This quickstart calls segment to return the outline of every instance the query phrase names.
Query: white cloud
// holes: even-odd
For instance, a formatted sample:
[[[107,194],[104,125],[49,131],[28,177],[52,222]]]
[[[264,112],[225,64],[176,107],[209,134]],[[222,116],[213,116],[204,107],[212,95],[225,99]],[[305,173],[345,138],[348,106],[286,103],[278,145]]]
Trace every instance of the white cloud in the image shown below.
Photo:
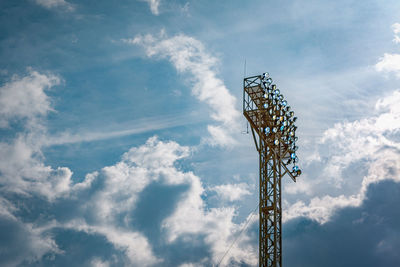
[[[298,201],[285,210],[284,221],[300,216],[305,216],[313,219],[321,223],[327,222],[334,211],[340,208],[351,206],[359,206],[365,198],[366,191],[370,184],[389,179],[400,182],[400,105],[400,89],[390,95],[378,100],[375,107],[376,116],[352,122],[339,123],[325,132],[319,144],[323,149],[309,165],[319,162],[324,163],[320,175],[314,180],[304,181],[306,189],[314,193],[325,185],[324,194],[329,189],[333,192],[343,192],[337,195],[325,195],[312,198],[308,204],[303,201]],[[344,171],[349,169],[360,169],[365,172],[365,176],[356,179]]]
[[[36,3],[48,9],[51,9],[62,8],[68,11],[73,11],[75,8],[72,4],[64,0],[35,0]]]
[[[396,76],[400,78],[400,54],[392,53],[394,54],[388,53],[384,53],[384,55],[375,66],[376,70],[380,72],[393,72],[397,75]],[[392,28],[394,33],[394,37],[393,41],[396,43],[400,43],[400,23],[396,23],[391,26],[393,27]]]
[[[394,33],[394,37],[393,41],[396,43],[400,43],[400,35],[399,37],[400,31],[400,23],[394,23],[392,26],[393,31]]]
[[[85,205],[88,210],[97,210],[97,223],[101,225],[117,225],[115,218],[124,218],[124,226],[127,231],[130,221],[127,216],[135,207],[140,193],[151,183],[155,181],[170,185],[189,185],[189,190],[185,192],[176,209],[171,216],[164,220],[163,229],[167,231],[168,242],[172,243],[179,237],[183,237],[188,234],[205,235],[205,242],[212,247],[213,255],[212,261],[216,263],[226,250],[242,226],[232,222],[236,212],[234,207],[206,209],[206,204],[201,197],[204,191],[200,178],[190,172],[182,172],[175,167],[176,161],[190,156],[190,148],[180,145],[173,141],[163,142],[154,137],[138,148],[133,148],[123,155],[122,161],[112,166],[105,167],[97,177],[104,176],[104,188],[96,193],[92,200]],[[255,248],[245,243],[249,239],[245,236],[240,243],[233,248],[226,262],[230,260],[242,261],[253,264],[256,262]],[[115,236],[114,244],[118,244],[118,235]]]
[[[187,125],[188,121],[192,123],[200,122],[190,114],[184,113],[185,114],[151,117],[147,117],[129,121],[122,124],[114,124],[98,130],[93,129],[87,130],[82,130],[78,132],[61,132],[45,138],[42,143],[46,146],[76,143],[104,140],[142,133],[149,132],[153,132],[156,130],[165,129],[183,125]],[[135,127],[131,128],[133,124]]]
[[[192,263],[185,263],[178,266],[181,267],[194,267],[199,266],[199,265]],[[202,264],[201,266],[203,266]]]
[[[382,71],[385,72],[393,72],[398,76],[396,77],[400,77],[400,54],[395,54],[385,53],[384,55],[375,66],[376,70],[380,72]]]
[[[151,35],[137,36],[134,39],[124,40],[126,42],[143,46],[146,51],[148,57],[156,56],[169,59],[178,72],[186,73],[191,75],[190,81],[193,83],[192,93],[201,101],[207,103],[212,109],[211,118],[221,124],[215,125],[209,125],[208,130],[212,137],[208,142],[213,145],[230,145],[235,143],[235,139],[231,136],[233,132],[238,132],[239,126],[238,122],[240,114],[236,107],[236,100],[226,87],[221,79],[217,77],[217,58],[209,54],[201,42],[191,37],[182,34],[169,38],[163,34],[159,37],[155,37]]]
[[[172,215],[163,222],[168,242],[172,243],[179,237],[183,237],[189,233],[205,236],[205,241],[212,249],[212,262],[216,262],[224,253],[242,226],[232,222],[236,211],[234,207],[206,209],[206,204],[201,196],[204,191],[200,178],[190,172],[183,172],[176,167],[176,161],[190,156],[191,149],[173,142],[163,142],[154,137],[149,139],[144,145],[132,148],[122,156],[122,160],[114,165],[105,167],[100,171],[88,174],[81,183],[73,183],[71,170],[65,167],[53,168],[44,164],[41,150],[46,134],[42,119],[51,109],[51,104],[44,91],[60,82],[60,78],[31,71],[26,77],[16,77],[2,88],[1,100],[8,105],[0,115],[6,126],[12,120],[26,121],[24,130],[13,139],[0,143],[0,154],[2,159],[0,163],[1,187],[2,192],[12,192],[28,196],[40,196],[54,203],[61,199],[73,199],[79,202],[79,213],[69,221],[61,222],[54,221],[38,227],[25,223],[20,223],[31,238],[28,243],[37,246],[38,252],[33,256],[25,255],[20,260],[38,259],[47,252],[61,253],[52,238],[43,234],[57,228],[73,229],[91,234],[99,234],[105,237],[116,249],[124,252],[131,266],[147,266],[160,264],[162,260],[153,253],[151,245],[144,235],[132,229],[131,215],[135,208],[140,194],[147,186],[154,182],[170,185],[187,185],[190,189],[183,196]],[[224,261],[225,266],[230,260],[255,264],[257,257],[255,250],[249,243],[249,238],[245,235],[231,250],[230,254]],[[12,205],[4,199],[0,204],[0,213],[14,218]],[[19,110],[14,102],[31,104],[26,111]],[[91,263],[95,265],[108,264],[95,258]],[[80,194],[91,191],[89,198],[80,199]],[[15,90],[25,92],[18,95],[20,99],[14,99]],[[86,216],[93,218],[87,222]],[[221,120],[227,119],[221,116]]]
[[[36,71],[31,70],[27,76],[23,77],[14,76],[11,81],[0,87],[0,127],[7,127],[10,121],[20,119],[28,119],[28,122],[32,122],[38,117],[42,117],[48,113],[51,109],[51,105],[48,97],[45,92],[45,91],[54,86],[60,84],[60,78],[51,74],[47,75],[36,72]]]
[[[151,12],[155,15],[159,15],[159,10],[160,0],[141,0],[147,2],[149,4]]]
[[[96,192],[93,197],[94,201],[86,204],[91,209],[95,209],[99,211],[97,214],[99,220],[105,224],[114,223],[114,219],[127,212],[134,209],[138,198],[138,194],[152,182],[162,180],[168,184],[178,184],[188,180],[184,177],[191,174],[182,173],[175,169],[174,163],[178,160],[189,155],[189,148],[181,146],[174,142],[169,142],[165,143],[160,141],[155,137],[148,140],[144,145],[137,148],[133,148],[124,154],[121,161],[112,166],[106,167],[97,176],[104,175],[104,188]]]
[[[42,121],[47,113],[52,110],[50,101],[44,91],[60,83],[60,79],[54,75],[48,74],[42,74],[32,70],[24,77],[19,77],[15,76],[11,81],[0,88],[0,121],[2,126],[10,127],[10,121],[23,122],[22,125],[25,129],[14,138],[0,143],[0,155],[2,159],[0,162],[0,168],[1,178],[0,183],[2,186],[1,191],[10,191],[28,195],[33,194],[38,194],[44,196],[50,200],[57,198],[70,190],[72,173],[68,168],[60,167],[54,169],[49,166],[44,165],[41,150],[41,140],[46,131]]]
[[[200,179],[196,176],[192,174],[187,176],[190,183],[190,189],[185,193],[174,212],[171,216],[164,220],[162,227],[168,231],[168,239],[171,244],[180,236],[186,237],[190,243],[190,235],[205,235],[205,242],[211,247],[212,253],[212,259],[213,264],[217,264],[234,240],[244,226],[243,224],[239,225],[232,222],[236,211],[233,207],[206,209],[206,205],[201,196],[204,191]],[[257,264],[257,255],[256,248],[248,244],[249,236],[243,235],[239,242],[235,243],[230,252],[224,259],[220,266],[227,266],[231,260],[248,264],[253,265]]]
[[[98,258],[94,258],[93,260],[92,258],[91,265],[93,267],[109,267],[110,265],[111,264],[107,261],[102,261],[102,260]]]
[[[41,258],[48,253],[62,253],[52,238],[46,232],[46,230],[32,223],[24,223],[11,213],[18,212],[18,210],[12,203],[0,197],[0,221],[3,231],[7,231],[7,235],[3,233],[0,243],[0,249],[2,257],[0,259],[0,264],[3,266],[18,266],[25,261],[25,264],[33,262]]]
[[[322,223],[327,222],[335,211],[344,207],[353,207],[361,205],[366,196],[367,189],[370,184],[386,180],[400,181],[400,90],[395,90],[391,94],[378,100],[375,105],[375,115],[351,122],[336,123],[332,128],[325,131],[318,144],[318,150],[310,156],[306,165],[310,173],[303,176],[300,188],[295,189],[296,185],[290,185],[284,189],[286,193],[296,195],[306,194],[313,197],[307,202],[302,200],[292,203],[286,200],[284,204],[288,207],[284,212],[284,221],[301,216],[308,217]],[[385,54],[375,66],[376,71],[393,72],[400,78],[400,54]],[[392,26],[396,38],[400,32],[400,24],[395,22]],[[311,173],[316,169],[320,170],[316,176]],[[395,39],[396,44],[398,39]]]
[[[139,233],[131,230],[119,229],[112,225],[89,225],[84,221],[80,220],[76,220],[64,225],[60,225],[61,227],[75,229],[73,230],[83,231],[90,234],[96,233],[105,236],[109,242],[113,244],[115,248],[124,251],[129,260],[129,266],[154,266],[162,261],[153,255],[152,249],[146,237]],[[99,264],[108,264],[103,262],[102,262]]]
[[[249,195],[251,195],[251,192],[249,190],[249,185],[245,183],[241,183],[237,184],[230,184],[218,185],[211,188],[210,189],[211,191],[215,191],[221,198],[230,201],[234,201],[241,200],[244,196]]]

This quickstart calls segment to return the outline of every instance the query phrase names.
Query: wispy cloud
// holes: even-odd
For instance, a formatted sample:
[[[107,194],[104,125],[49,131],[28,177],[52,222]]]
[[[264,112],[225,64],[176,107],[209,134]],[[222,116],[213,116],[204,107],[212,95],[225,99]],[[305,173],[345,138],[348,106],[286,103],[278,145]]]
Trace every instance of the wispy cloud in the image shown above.
[[[161,1],[159,0],[141,0],[147,2],[149,4],[151,12],[155,15],[159,15],[159,6]]]
[[[190,74],[189,80],[193,85],[192,92],[199,100],[208,104],[212,111],[211,117],[220,124],[209,125],[208,130],[212,137],[208,142],[212,145],[231,145],[236,142],[231,132],[238,132],[240,114],[236,107],[236,99],[229,91],[222,80],[218,77],[217,70],[217,65],[218,59],[210,54],[199,40],[182,34],[169,38],[162,33],[158,38],[152,35],[137,36],[133,39],[124,40],[125,42],[143,46],[148,57],[156,56],[169,59],[178,72]]]
[[[48,9],[63,9],[67,11],[74,11],[75,9],[74,5],[64,0],[35,0],[36,3],[41,6]]]
[[[164,116],[144,118],[126,122],[122,125],[117,125],[113,126],[114,130],[109,128],[105,129],[100,129],[96,131],[84,130],[75,133],[66,131],[67,132],[57,133],[53,135],[44,137],[41,143],[46,146],[68,144],[84,142],[88,142],[104,140],[149,132],[181,126],[186,125],[194,124],[202,122],[202,118],[197,118],[188,114],[183,115],[178,115]],[[126,125],[134,125],[134,127],[130,127]]]

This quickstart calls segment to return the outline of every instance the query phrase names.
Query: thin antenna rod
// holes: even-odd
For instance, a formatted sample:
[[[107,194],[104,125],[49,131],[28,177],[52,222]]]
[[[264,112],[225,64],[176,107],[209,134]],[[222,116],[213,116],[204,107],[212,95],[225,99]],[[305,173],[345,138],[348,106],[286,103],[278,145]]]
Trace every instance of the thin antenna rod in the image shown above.
[[[245,58],[244,65],[244,77],[243,78],[247,77],[246,76],[246,60]]]
[[[244,64],[244,74],[243,79],[247,78],[246,77],[247,66],[246,65],[246,59],[245,57]],[[246,124],[247,128],[246,130],[246,133],[249,134],[249,122],[247,120]]]

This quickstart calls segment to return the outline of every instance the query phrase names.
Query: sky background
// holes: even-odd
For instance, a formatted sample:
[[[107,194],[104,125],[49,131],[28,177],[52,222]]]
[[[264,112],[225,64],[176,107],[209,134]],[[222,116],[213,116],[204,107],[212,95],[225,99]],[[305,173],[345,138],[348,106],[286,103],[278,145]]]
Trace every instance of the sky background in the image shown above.
[[[258,202],[258,157],[251,134],[246,134],[246,122],[242,114],[243,77],[268,72],[298,117],[299,155],[302,173],[296,184],[287,176],[283,182],[283,266],[400,266],[400,129],[400,1],[180,1],[154,0],[84,1],[62,0],[3,0],[0,6],[0,266],[209,266],[258,266],[258,215],[256,211]]]

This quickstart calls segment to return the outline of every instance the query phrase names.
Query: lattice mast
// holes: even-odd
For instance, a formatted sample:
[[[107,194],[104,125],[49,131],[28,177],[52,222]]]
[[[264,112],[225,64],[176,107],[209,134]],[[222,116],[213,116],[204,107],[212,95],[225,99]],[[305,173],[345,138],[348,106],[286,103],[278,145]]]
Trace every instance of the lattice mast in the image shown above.
[[[297,165],[298,159],[296,152],[298,148],[296,145],[297,138],[295,134],[296,128],[295,123],[297,119],[294,115],[280,91],[272,81],[267,72],[261,75],[244,78],[243,89],[243,112],[250,125],[256,148],[259,153],[259,179],[260,189],[259,196],[260,200],[259,211],[259,266],[268,267],[282,267],[282,237],[281,180],[287,173],[291,178],[295,182],[301,171]]]

